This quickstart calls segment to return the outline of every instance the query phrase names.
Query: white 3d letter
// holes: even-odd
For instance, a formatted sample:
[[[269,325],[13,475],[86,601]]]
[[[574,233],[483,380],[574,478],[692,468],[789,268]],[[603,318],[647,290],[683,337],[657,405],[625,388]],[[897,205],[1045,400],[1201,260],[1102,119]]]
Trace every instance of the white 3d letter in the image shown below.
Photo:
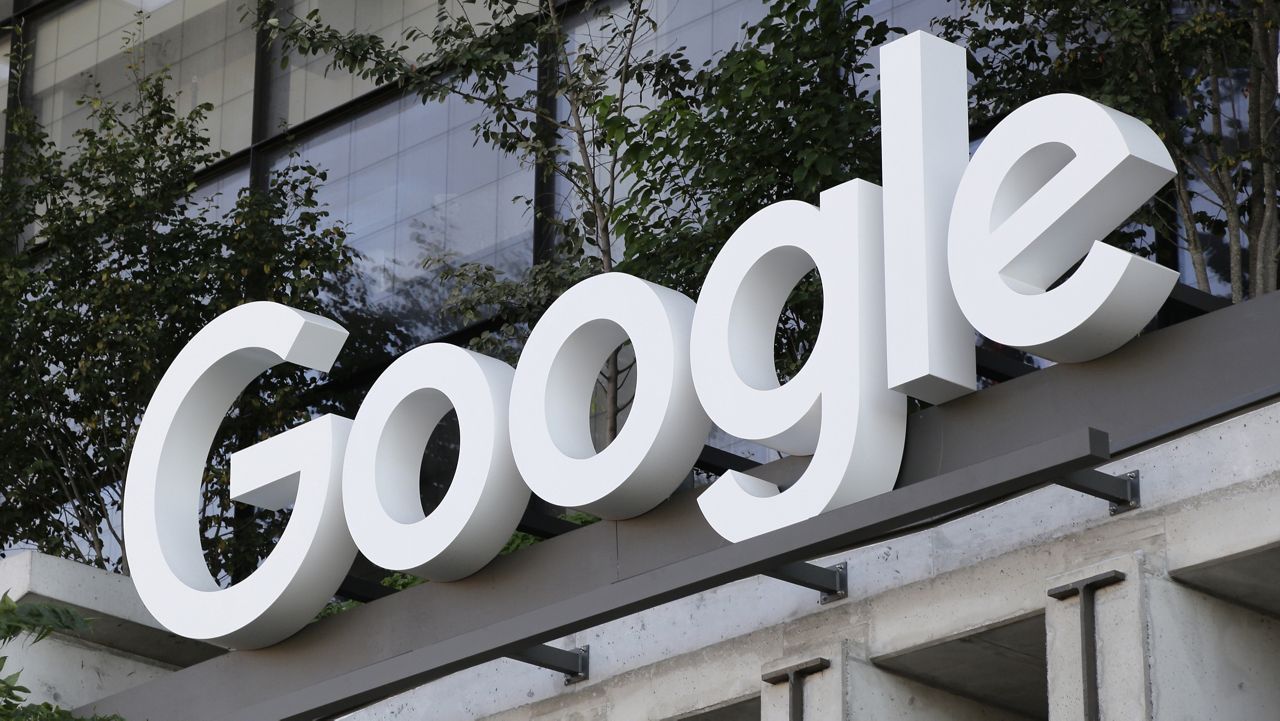
[[[200,505],[201,479],[215,434],[233,401],[254,378],[277,363],[288,362],[323,371],[330,368],[348,333],[330,320],[271,302],[244,304],[217,317],[185,346],[161,379],[141,423],[130,459],[124,498],[124,532],[131,575],[144,604],[160,623],[178,635],[239,648],[263,647],[283,639],[310,622],[337,589],[355,557],[355,547],[344,524],[340,492],[340,469],[350,420],[326,415],[232,455],[231,490],[233,498],[277,510],[296,498],[292,516],[275,548],[255,572],[228,588],[221,590],[205,564],[196,518]]]
[[[530,494],[517,472],[509,445],[508,406],[513,369],[503,362],[450,345],[437,343],[415,348],[393,362],[375,382],[363,402],[353,424],[343,474],[343,496],[348,526],[361,552],[376,565],[438,581],[456,580],[478,571],[499,552],[517,526]],[[456,409],[461,440],[456,473],[443,499],[429,515],[424,514],[419,493],[419,469],[431,431],[451,408]]]
[[[975,332],[956,303],[947,269],[947,232],[955,192],[969,159],[966,50],[924,32],[916,32],[881,47],[881,101],[888,370],[889,387],[937,405],[976,389]]]
[[[694,302],[678,292],[615,271],[590,278],[572,287],[552,304],[532,331],[517,366],[511,395],[512,448],[519,470],[532,491],[553,505],[579,508],[608,519],[623,519],[644,513],[668,497],[689,473],[706,440],[711,425],[698,402],[690,376],[688,347]],[[590,398],[600,369],[610,353],[630,337],[637,360],[637,386],[626,424],[607,448],[596,453],[589,431]]]
[[[886,383],[884,285],[880,189],[857,179],[821,193],[821,209],[795,200],[774,204],[753,215],[731,237],[710,268],[694,317],[691,349],[693,374],[698,395],[713,422],[734,436],[762,443],[785,453],[813,456],[802,476],[785,490],[742,472],[727,472],[699,497],[699,504],[712,527],[726,539],[736,542],[803,521],[826,511],[893,489],[905,439],[906,397],[889,389]],[[780,387],[776,374],[773,348],[778,317],[793,286],[814,267],[821,277],[824,295],[821,331],[806,364],[794,378]]]
[[[1178,273],[1099,241],[1175,174],[1172,160],[1157,135],[1141,121],[1079,96],[1061,94],[1039,98],[1016,110],[993,130],[975,154],[961,182],[950,221],[949,258],[951,282],[959,305],[974,327],[991,340],[1062,362],[1090,361],[1119,347],[1139,332],[1160,307],[1177,281]],[[1047,289],[1083,257],[1082,265],[1057,288]]]

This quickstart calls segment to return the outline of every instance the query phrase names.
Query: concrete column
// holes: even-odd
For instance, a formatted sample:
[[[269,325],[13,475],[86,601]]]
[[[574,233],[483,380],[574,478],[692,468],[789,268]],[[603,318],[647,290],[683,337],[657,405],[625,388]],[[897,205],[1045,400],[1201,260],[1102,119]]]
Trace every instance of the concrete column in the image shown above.
[[[826,659],[831,667],[804,678],[804,720],[810,721],[1020,721],[1025,717],[928,686],[878,668],[862,657],[861,646],[851,639],[839,644],[817,645],[764,664],[762,676],[818,658]],[[789,710],[789,685],[763,683],[761,690],[761,721],[791,721]]]
[[[1100,711],[1103,721],[1199,721],[1203,719],[1230,719],[1234,721],[1274,721],[1280,697],[1280,620],[1205,594],[1169,579],[1153,560],[1137,552],[1050,579],[1050,586],[1068,583],[1111,569],[1124,571],[1126,580],[1097,592],[1096,619]],[[1084,718],[1080,653],[1079,598],[1049,602],[1046,615],[1051,721],[1078,721]]]

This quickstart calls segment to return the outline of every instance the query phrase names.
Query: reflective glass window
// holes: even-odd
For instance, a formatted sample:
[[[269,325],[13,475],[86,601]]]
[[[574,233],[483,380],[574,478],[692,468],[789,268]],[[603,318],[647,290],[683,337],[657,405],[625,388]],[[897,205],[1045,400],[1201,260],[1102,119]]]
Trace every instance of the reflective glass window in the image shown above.
[[[299,57],[295,55],[284,69],[277,64],[272,79],[271,114],[276,125],[291,126],[330,110],[371,90],[376,86],[340,69],[326,69],[329,62],[328,56]],[[304,17],[313,10],[318,11],[324,23],[339,30],[376,33],[388,42],[402,42],[402,32],[407,28],[428,29],[434,24],[439,0],[294,0],[283,4],[285,16]],[[407,53],[414,57],[428,46],[426,41],[418,41]]]
[[[193,195],[193,200],[199,207],[210,207],[214,216],[224,218],[234,209],[240,192],[249,186],[249,171],[247,166],[233,169],[214,178],[205,181],[198,187]]]
[[[703,0],[650,0],[651,14],[657,24],[656,47],[661,53],[684,46],[686,55],[695,69],[745,39],[744,25],[754,23],[763,18],[768,9],[766,0],[717,0],[710,2]]]
[[[203,102],[213,106],[205,125],[214,147],[236,152],[251,142],[252,101],[255,35],[251,27],[240,21],[242,0],[82,0],[39,20],[35,25],[32,70],[32,85],[36,112],[56,143],[69,144],[74,132],[85,124],[89,112],[76,101],[95,91],[110,99],[125,99],[131,91],[132,74],[127,67],[132,60],[122,51],[127,38],[138,39],[144,71],[170,70],[172,90],[178,93],[178,110],[185,113]]]
[[[408,97],[378,107],[358,117],[306,139],[295,148],[300,158],[329,172],[319,197],[333,217],[348,224],[349,244],[360,253],[359,274],[373,303],[411,322],[419,322],[426,337],[457,329],[452,321],[437,316],[443,292],[434,272],[423,266],[428,259],[448,256],[455,262],[482,262],[508,272],[518,272],[532,263],[532,212],[521,198],[532,198],[534,172],[474,139],[475,110],[459,100],[424,105],[417,97]]]

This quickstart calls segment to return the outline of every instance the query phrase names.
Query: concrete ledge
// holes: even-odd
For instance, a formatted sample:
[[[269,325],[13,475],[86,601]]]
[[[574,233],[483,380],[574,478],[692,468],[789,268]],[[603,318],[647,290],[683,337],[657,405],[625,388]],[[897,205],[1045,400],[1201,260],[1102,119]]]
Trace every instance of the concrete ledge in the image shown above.
[[[78,639],[177,668],[187,667],[221,654],[223,650],[212,645],[179,637],[161,628],[146,610],[128,577],[31,551],[21,551],[0,561],[0,592],[6,592],[18,603],[51,603],[70,607],[91,621],[89,632],[77,635]]]

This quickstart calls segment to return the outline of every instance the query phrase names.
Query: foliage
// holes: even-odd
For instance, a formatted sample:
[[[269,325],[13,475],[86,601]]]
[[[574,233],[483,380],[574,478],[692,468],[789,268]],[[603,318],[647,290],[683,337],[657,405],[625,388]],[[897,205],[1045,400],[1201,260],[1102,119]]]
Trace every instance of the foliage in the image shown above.
[[[122,102],[87,96],[88,120],[70,147],[56,147],[27,109],[13,114],[0,191],[0,241],[11,250],[0,259],[0,369],[0,470],[6,480],[0,512],[0,545],[23,545],[100,567],[125,570],[119,514],[130,445],[152,391],[176,353],[200,328],[221,312],[247,301],[272,300],[339,319],[357,331],[342,359],[350,366],[393,351],[395,332],[359,318],[363,290],[348,271],[353,258],[342,226],[328,221],[316,195],[325,173],[292,157],[273,172],[266,189],[241,191],[225,213],[194,182],[197,172],[221,159],[201,130],[207,104],[181,115],[165,88],[165,73],[145,73],[140,55],[131,64],[136,94]],[[344,371],[329,377],[283,368],[256,381],[233,408],[215,444],[205,485],[201,529],[213,574],[223,580],[240,577],[255,568],[288,516],[231,503],[225,481],[228,454],[341,402],[338,392],[318,392]]]
[[[786,198],[815,203],[823,190],[855,178],[880,182],[879,116],[870,51],[890,39],[895,29],[865,13],[867,0],[776,0],[761,22],[746,28],[745,40],[696,73],[665,84],[663,101],[641,118],[625,158],[638,182],[618,218],[628,225],[626,270],[695,296],[716,254],[734,230],[759,209]],[[812,274],[794,290],[778,326],[776,363],[780,376],[788,376],[799,368],[812,345],[821,317],[821,290]]]
[[[540,167],[559,204],[553,213],[531,198],[524,198],[557,242],[556,261],[542,262],[524,277],[509,277],[481,264],[455,264],[443,256],[434,259],[442,268],[442,282],[451,289],[443,312],[464,318],[499,317],[503,321],[473,342],[474,348],[505,358],[518,351],[532,323],[553,299],[584,276],[612,271],[622,252],[618,218],[629,180],[621,155],[627,141],[627,115],[640,108],[657,72],[681,61],[679,53],[658,53],[649,47],[655,27],[642,0],[626,0],[616,12],[610,4],[584,3],[577,17],[591,19],[584,25],[568,25],[556,0],[475,0],[440,4],[435,24],[428,29],[410,28],[394,43],[374,33],[345,32],[326,25],[318,9],[301,18],[277,12],[275,2],[260,0],[257,21],[281,41],[286,53],[327,56],[331,65],[378,84],[397,84],[430,104],[454,96],[483,106],[484,114],[474,129],[478,140],[519,159],[527,167]],[[628,372],[614,353],[599,380],[611,438],[624,405],[617,396]],[[413,46],[428,46],[427,52],[411,53]],[[544,97],[557,99],[550,108]]]
[[[29,643],[36,643],[55,632],[79,633],[88,630],[88,621],[69,608],[48,604],[18,604],[10,598],[7,592],[0,596],[0,646],[6,645],[25,633],[30,635]]]
[[[88,621],[69,608],[48,604],[16,604],[6,592],[0,598],[0,647],[26,636],[23,640],[29,644],[39,643],[53,633],[82,633],[88,629]],[[0,719],[7,721],[70,721],[74,718],[70,712],[47,703],[32,705],[24,702],[30,690],[19,683],[20,672],[2,676],[7,658],[0,655]],[[123,721],[118,717],[96,717],[87,721]]]
[[[1235,301],[1275,289],[1280,225],[1276,179],[1278,151],[1276,94],[1277,29],[1280,25],[1280,4],[1274,0],[1207,1],[1157,0],[1124,1],[1114,0],[960,0],[965,10],[958,18],[938,21],[945,35],[974,49],[973,122],[991,124],[1029,99],[1056,92],[1079,93],[1139,118],[1154,128],[1173,155],[1179,173],[1172,187],[1157,196],[1135,220],[1152,226],[1169,247],[1154,249],[1158,254],[1181,247],[1189,253],[1198,287],[1216,291],[1211,272],[1215,269]]]
[[[694,70],[682,50],[660,53],[650,48],[658,28],[642,1],[585,5],[576,23],[568,23],[552,0],[475,0],[456,10],[442,3],[438,23],[429,31],[407,29],[401,42],[391,43],[372,33],[346,32],[327,26],[320,13],[282,19],[264,2],[260,17],[291,52],[332,57],[331,65],[378,83],[395,83],[433,103],[452,95],[482,104],[486,112],[475,128],[477,139],[553,174],[558,196],[552,213],[533,203],[539,222],[554,231],[556,255],[514,278],[482,264],[456,264],[437,258],[451,290],[445,301],[448,312],[475,320],[496,316],[500,323],[471,342],[480,351],[513,360],[534,321],[561,292],[586,276],[621,268],[694,295],[715,253],[736,226],[761,207],[786,197],[816,202],[818,191],[857,176],[876,181],[879,174],[878,118],[870,88],[869,50],[889,38],[890,28],[864,14],[866,0],[779,0],[762,23],[747,29],[747,41],[710,66]],[[821,309],[816,281],[801,285],[780,324],[780,371],[794,371],[806,355]],[[606,367],[602,385],[607,398],[623,380]],[[425,39],[430,50],[408,58],[411,47]],[[615,397],[606,406],[612,413],[620,408]]]

